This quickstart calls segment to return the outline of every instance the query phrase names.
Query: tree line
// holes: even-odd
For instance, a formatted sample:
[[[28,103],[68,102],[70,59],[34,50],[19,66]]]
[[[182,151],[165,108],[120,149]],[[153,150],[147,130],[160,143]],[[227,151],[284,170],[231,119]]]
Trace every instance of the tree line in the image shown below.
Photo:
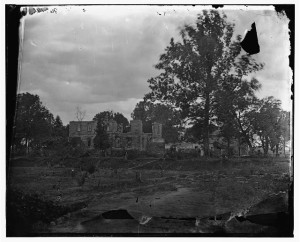
[[[27,92],[28,93],[22,93],[17,95],[17,102],[16,107],[15,120],[13,132],[13,142],[11,147],[14,153],[25,150],[28,154],[30,149],[37,150],[41,149],[42,146],[54,146],[59,143],[67,142],[68,132],[68,125],[64,126],[61,119],[58,115],[54,118],[54,116],[42,103],[39,96],[31,94]]]

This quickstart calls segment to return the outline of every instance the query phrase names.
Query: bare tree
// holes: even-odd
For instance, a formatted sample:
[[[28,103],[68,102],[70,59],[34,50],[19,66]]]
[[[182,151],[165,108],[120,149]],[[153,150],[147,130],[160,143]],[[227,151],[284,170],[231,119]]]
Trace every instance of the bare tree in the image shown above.
[[[76,111],[75,113],[76,117],[79,122],[79,130],[76,131],[81,131],[82,129],[82,122],[85,116],[86,112],[87,111],[80,109],[82,108],[78,106],[76,107]]]
[[[81,109],[81,107],[77,106],[76,109],[76,114],[75,112],[76,116],[76,117],[78,121],[82,121],[84,118],[86,114],[86,111]]]

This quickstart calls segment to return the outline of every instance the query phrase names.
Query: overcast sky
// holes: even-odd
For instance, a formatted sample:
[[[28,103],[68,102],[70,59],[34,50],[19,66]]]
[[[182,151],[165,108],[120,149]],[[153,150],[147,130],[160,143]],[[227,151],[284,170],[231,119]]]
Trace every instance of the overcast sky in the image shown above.
[[[31,15],[27,14],[24,20],[24,37],[19,92],[28,92],[39,95],[43,103],[55,116],[59,115],[65,124],[75,119],[75,110],[77,105],[86,111],[86,120],[91,120],[96,113],[107,110],[111,110],[123,113],[128,119],[135,106],[149,91],[147,80],[159,73],[154,67],[172,37],[179,39],[179,30],[185,24],[190,24],[195,22],[197,14],[201,13],[201,7],[183,6],[148,6],[78,6],[58,7],[55,14],[52,7],[47,11]],[[224,11],[228,17],[228,21],[235,23],[235,34],[244,35],[246,29],[250,29],[251,25],[255,20],[261,52],[253,57],[266,65],[264,69],[254,75],[262,83],[262,88],[256,95],[261,98],[272,95],[282,101],[282,105],[285,110],[290,110],[290,83],[292,76],[288,63],[288,57],[290,49],[288,24],[289,20],[284,16],[278,16],[274,10],[245,10],[230,10],[228,6]]]

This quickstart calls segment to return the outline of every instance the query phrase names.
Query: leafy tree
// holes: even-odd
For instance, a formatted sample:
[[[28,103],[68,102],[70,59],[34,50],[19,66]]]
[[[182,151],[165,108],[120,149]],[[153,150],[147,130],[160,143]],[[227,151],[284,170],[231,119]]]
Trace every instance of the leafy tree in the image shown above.
[[[204,134],[205,132],[203,122],[203,120],[199,120],[192,123],[192,126],[188,128],[186,128],[184,136],[184,140],[188,142],[199,142],[203,141]],[[210,123],[209,126],[209,132],[210,134],[216,130],[217,128],[217,126],[212,123]]]
[[[114,113],[113,117],[113,121],[114,119],[118,124],[122,124],[124,129],[128,126],[129,126],[129,122],[127,118],[122,114],[117,112],[118,113]]]
[[[104,111],[99,113],[94,116],[93,120],[98,122],[100,121],[103,125],[107,125],[109,121],[110,120],[114,120],[119,124],[123,124],[123,126],[124,128],[129,125],[129,122],[126,117],[122,114],[118,112],[114,113],[113,111]]]
[[[96,135],[94,139],[94,144],[95,148],[97,148],[101,150],[105,150],[109,148],[110,147],[109,138],[107,132],[107,126],[105,125],[100,121],[98,121],[96,129]]]
[[[104,125],[107,125],[108,121],[112,119],[113,119],[113,112],[111,111],[104,111],[102,112],[101,112],[95,115],[93,119],[95,121],[100,122]]]
[[[172,106],[159,103],[156,104],[148,101],[140,101],[136,106],[131,115],[132,119],[138,119],[142,120],[143,124],[143,131],[146,133],[152,133],[152,124],[157,121],[163,125],[162,133],[162,137],[164,138],[166,143],[169,143],[178,141],[180,131],[182,130],[181,125],[180,113],[173,108]]]
[[[65,127],[66,136],[69,137],[69,125],[68,123]]]
[[[95,121],[97,121],[96,136],[94,139],[94,143],[95,147],[99,149],[104,150],[110,147],[109,137],[108,136],[107,131],[107,127],[109,120],[114,120],[119,124],[123,124],[124,129],[125,128],[129,125],[129,123],[127,119],[123,114],[119,113],[115,113],[112,111],[104,111],[95,115],[93,119]]]
[[[215,108],[216,120],[220,128],[221,134],[227,142],[227,147],[229,150],[230,142],[234,139],[232,138],[237,138],[241,141],[245,141],[251,149],[253,145],[253,126],[251,112],[256,109],[257,99],[255,93],[261,86],[259,82],[254,78],[250,81],[244,80],[241,78],[234,75],[230,75],[224,79],[220,86],[219,90],[216,91],[215,100]]]
[[[40,146],[42,142],[50,136],[51,136],[54,120],[53,116],[45,106],[43,106],[38,95],[33,95],[29,93],[22,93],[17,95],[17,106],[15,122],[15,146],[22,146],[23,141],[27,149],[27,154],[29,151],[29,147],[33,147],[32,148]]]
[[[209,126],[215,117],[214,110],[215,95],[220,83],[229,75],[233,73],[240,77],[263,67],[258,64],[248,55],[240,55],[241,50],[240,43],[241,38],[239,35],[236,40],[232,42],[233,31],[234,25],[227,22],[227,16],[214,10],[209,12],[205,11],[199,15],[195,25],[185,26],[181,31],[181,41],[175,42],[172,37],[169,45],[161,56],[159,62],[155,67],[163,72],[156,77],[148,80],[152,91],[146,97],[153,101],[157,100],[170,105],[179,109],[183,118],[187,121],[199,122],[203,128],[203,132],[204,149],[205,155],[209,155]]]
[[[53,126],[53,136],[56,136],[61,137],[66,136],[66,131],[61,119],[60,116],[57,115],[54,121]]]
[[[152,115],[154,107],[154,104],[151,102],[144,101],[140,101],[140,102],[136,104],[136,106],[131,115],[132,119],[138,119],[142,121],[143,125],[143,132],[147,133],[151,133],[152,131],[152,121],[153,115]]]
[[[265,155],[268,155],[269,148],[274,152],[276,149],[276,154],[278,154],[278,149],[280,142],[282,136],[280,123],[281,117],[281,104],[280,100],[275,99],[275,98],[271,96],[258,101],[260,102],[257,110],[252,113],[254,129],[255,133],[259,136]]]
[[[290,131],[291,133],[290,126],[290,112],[285,111],[281,111],[280,125],[281,129],[282,140],[283,146],[283,150],[285,156],[285,154],[286,142],[290,140]]]

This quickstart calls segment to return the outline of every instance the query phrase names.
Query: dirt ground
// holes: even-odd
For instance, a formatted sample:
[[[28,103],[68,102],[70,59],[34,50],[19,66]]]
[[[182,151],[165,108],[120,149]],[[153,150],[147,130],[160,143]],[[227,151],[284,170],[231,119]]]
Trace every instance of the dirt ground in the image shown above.
[[[35,194],[47,201],[53,201],[57,205],[67,207],[80,203],[85,204],[82,208],[68,213],[48,223],[35,227],[34,233],[57,234],[65,233],[70,234],[92,233],[101,234],[126,233],[139,233],[143,234],[156,233],[185,233],[216,234],[220,231],[230,234],[259,234],[276,235],[276,228],[247,221],[242,223],[236,220],[236,216],[242,216],[253,206],[275,194],[287,194],[292,177],[291,163],[285,158],[261,159],[245,159],[237,158],[226,161],[216,160],[166,160],[151,158],[144,159],[126,160],[115,158],[93,158],[97,162],[97,170],[91,174],[87,173],[84,184],[80,186],[79,181],[82,173],[78,167],[73,167],[72,163],[49,166],[40,159],[33,160],[20,158],[11,160],[8,175],[8,189],[14,189],[26,194]],[[266,207],[263,214],[271,214],[276,212],[276,205]],[[119,210],[111,217],[105,219],[105,212]]]

